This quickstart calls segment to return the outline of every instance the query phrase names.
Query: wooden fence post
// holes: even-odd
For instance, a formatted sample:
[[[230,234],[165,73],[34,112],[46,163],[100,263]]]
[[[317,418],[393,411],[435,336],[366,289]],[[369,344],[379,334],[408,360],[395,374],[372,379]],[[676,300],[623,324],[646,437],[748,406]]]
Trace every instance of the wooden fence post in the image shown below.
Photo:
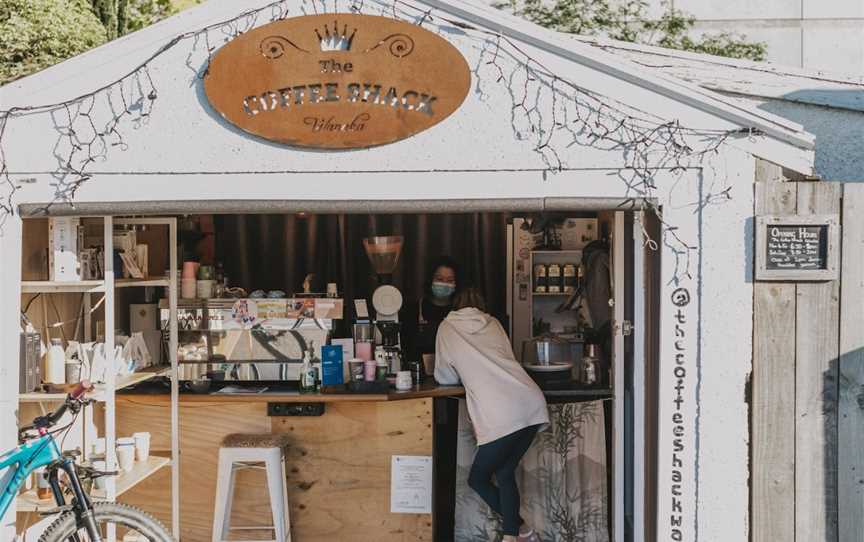
[[[846,184],[844,188],[842,241],[840,346],[838,424],[838,472],[839,542],[864,542],[864,184]]]
[[[802,542],[838,542],[837,520],[837,414],[839,342],[839,280],[820,282],[797,282],[796,310],[795,371],[796,384],[795,403],[795,540]],[[798,215],[819,214],[839,214],[842,189],[842,184],[825,182],[798,182]]]
[[[795,301],[796,288],[794,284],[758,282],[754,284],[754,327],[751,420],[752,479],[751,488],[752,542],[793,542],[795,522]],[[797,183],[782,182],[781,167],[757,159],[756,178],[756,214],[790,215],[795,213],[797,205]]]

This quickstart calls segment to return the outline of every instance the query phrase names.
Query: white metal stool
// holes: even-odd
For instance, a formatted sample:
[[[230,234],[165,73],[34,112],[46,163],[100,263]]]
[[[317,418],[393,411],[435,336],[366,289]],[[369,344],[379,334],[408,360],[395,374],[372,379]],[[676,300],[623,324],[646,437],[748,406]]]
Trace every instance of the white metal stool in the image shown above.
[[[272,434],[230,434],[223,439],[219,452],[218,474],[212,536],[212,542],[227,542],[231,530],[273,530],[275,537],[271,542],[291,542],[284,449],[288,443],[286,435]],[[273,522],[273,526],[253,527],[230,527],[230,520],[236,471],[249,468],[264,469],[266,473]]]

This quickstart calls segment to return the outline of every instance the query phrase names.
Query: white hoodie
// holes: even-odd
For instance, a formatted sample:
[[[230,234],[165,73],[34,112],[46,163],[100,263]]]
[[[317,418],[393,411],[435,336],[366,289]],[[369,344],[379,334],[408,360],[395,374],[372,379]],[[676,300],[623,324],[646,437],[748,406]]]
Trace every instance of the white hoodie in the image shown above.
[[[515,359],[507,336],[498,320],[474,307],[451,312],[440,325],[437,333],[435,378],[440,384],[449,385],[457,384],[461,381],[466,390],[468,412],[475,429],[478,445],[485,444],[532,425],[548,424],[549,420],[546,402],[543,393]]]

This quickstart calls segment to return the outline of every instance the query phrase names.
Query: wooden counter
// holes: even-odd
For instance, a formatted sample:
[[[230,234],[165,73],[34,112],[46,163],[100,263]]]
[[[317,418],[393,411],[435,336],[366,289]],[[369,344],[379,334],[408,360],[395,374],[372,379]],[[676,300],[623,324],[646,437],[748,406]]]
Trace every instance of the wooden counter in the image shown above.
[[[181,393],[179,397],[181,403],[266,403],[270,402],[295,403],[383,402],[442,397],[457,397],[466,395],[462,386],[440,386],[436,384],[423,384],[406,391],[400,391],[392,390],[388,393],[374,394],[348,393],[306,393],[279,391],[267,391],[260,393],[239,393],[235,394],[219,393]],[[170,404],[170,395],[159,393],[131,393],[118,393],[117,400],[144,402],[151,404]]]
[[[390,464],[392,455],[435,456],[437,480],[455,478],[455,411],[447,397],[464,395],[463,388],[428,385],[410,391],[381,394],[326,394],[272,393],[231,395],[183,393],[180,398],[181,498],[181,533],[183,542],[210,541],[219,445],[226,434],[279,432],[291,435],[286,461],[292,533],[297,541],[411,542],[453,539],[452,503],[438,501],[452,490],[437,488],[433,503],[434,514],[390,514]],[[164,394],[131,393],[117,395],[117,436],[126,436],[139,431],[150,431],[153,454],[168,449],[170,434],[170,399]],[[237,525],[267,525],[269,507],[263,475],[257,471],[245,471],[237,476],[232,524]],[[119,500],[141,507],[167,523],[170,519],[170,469],[164,469],[123,495]],[[269,402],[326,403],[323,416],[267,416]],[[243,531],[250,539],[273,532]],[[438,464],[440,457],[448,464]]]

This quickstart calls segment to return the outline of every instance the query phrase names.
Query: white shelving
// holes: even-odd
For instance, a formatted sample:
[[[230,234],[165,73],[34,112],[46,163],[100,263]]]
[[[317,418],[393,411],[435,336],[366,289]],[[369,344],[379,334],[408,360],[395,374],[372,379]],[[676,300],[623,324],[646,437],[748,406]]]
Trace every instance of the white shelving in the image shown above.
[[[166,278],[149,278],[147,279],[115,279],[115,288],[144,287],[170,287],[170,279]]]
[[[23,281],[21,284],[21,293],[81,293],[104,292],[106,291],[105,281],[99,280],[89,280],[85,281]]]
[[[117,497],[121,495],[162,468],[171,464],[170,458],[151,455],[146,461],[136,462],[130,472],[121,472],[114,477]],[[31,512],[41,512],[57,508],[52,496],[44,500],[39,499],[35,489],[20,493],[17,498],[17,511],[22,513]],[[107,498],[105,490],[93,489],[90,494],[94,499],[103,500]]]
[[[148,368],[140,372],[118,377],[115,383],[115,390],[119,390],[145,381],[158,376],[164,376],[170,374],[170,365],[161,366]],[[67,393],[61,393],[30,392],[31,393],[19,394],[19,403],[57,402],[65,400]],[[87,396],[98,401],[104,401],[105,384],[97,384],[94,391]]]
[[[22,293],[92,293],[105,292],[106,288],[106,282],[102,280],[87,280],[85,281],[23,281],[21,289]],[[170,278],[131,279],[115,279],[114,284],[114,288],[145,287],[169,287]]]
[[[116,485],[116,493],[118,497],[162,468],[171,464],[171,460],[169,458],[151,455],[146,461],[138,462],[136,461],[131,471],[127,472],[121,472],[115,477]],[[94,489],[91,495],[97,499],[106,499],[104,490],[98,490]]]
[[[104,404],[104,435],[108,452],[106,458],[108,472],[117,469],[115,451],[116,435],[115,417],[116,413],[115,392],[159,375],[171,375],[171,458],[152,456],[145,462],[136,463],[132,471],[107,478],[105,490],[92,492],[95,498],[112,501],[163,467],[171,465],[172,519],[173,536],[179,540],[179,415],[177,371],[178,332],[177,317],[177,219],[172,217],[148,218],[115,218],[105,215],[103,223],[104,280],[64,282],[56,281],[23,281],[20,292],[28,294],[83,293],[85,340],[89,340],[91,326],[90,293],[104,293],[102,304],[106,323],[104,341],[108,367],[114,367],[115,326],[115,290],[123,288],[148,287],[163,287],[168,290],[169,306],[169,365],[124,376],[117,376],[115,371],[107,371],[107,382],[99,385],[91,396]],[[151,225],[168,226],[169,263],[167,277],[150,277],[143,279],[114,279],[113,236],[115,225]],[[34,490],[20,494],[16,500],[19,513],[49,510],[55,507],[53,501],[39,501]],[[19,403],[46,403],[62,401],[67,397],[65,393],[33,393],[19,394]],[[92,425],[92,413],[88,408],[84,415]]]

